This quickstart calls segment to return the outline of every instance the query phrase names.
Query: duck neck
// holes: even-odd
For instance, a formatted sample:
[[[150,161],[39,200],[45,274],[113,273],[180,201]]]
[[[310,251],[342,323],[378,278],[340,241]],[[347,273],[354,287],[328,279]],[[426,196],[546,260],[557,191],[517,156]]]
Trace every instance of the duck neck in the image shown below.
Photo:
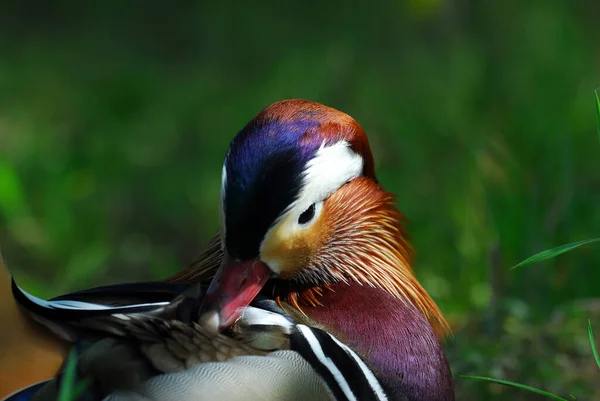
[[[68,352],[68,345],[55,337],[44,328],[34,322],[22,312],[16,304],[12,296],[10,275],[4,266],[0,255],[0,321],[3,325],[0,335],[0,342],[2,346],[0,350],[0,400],[18,390],[27,386],[55,376],[60,368]]]
[[[454,400],[454,393],[450,370],[442,348],[430,324],[420,311],[409,304],[380,289],[354,283],[349,285],[340,283],[331,286],[331,291],[325,290],[319,300],[324,306],[302,307],[306,315],[357,351],[371,367],[387,390],[399,399],[414,400]]]

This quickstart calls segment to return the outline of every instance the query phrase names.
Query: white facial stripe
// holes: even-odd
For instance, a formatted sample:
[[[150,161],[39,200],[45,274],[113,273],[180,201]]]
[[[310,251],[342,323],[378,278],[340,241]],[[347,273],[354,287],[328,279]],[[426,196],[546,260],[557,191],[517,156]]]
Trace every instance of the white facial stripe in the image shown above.
[[[312,204],[322,201],[332,194],[345,183],[361,175],[364,162],[362,156],[354,152],[350,147],[350,143],[344,140],[329,146],[321,146],[317,152],[314,158],[309,161],[303,177],[303,186],[296,201],[291,205],[290,210],[295,210],[300,214]]]

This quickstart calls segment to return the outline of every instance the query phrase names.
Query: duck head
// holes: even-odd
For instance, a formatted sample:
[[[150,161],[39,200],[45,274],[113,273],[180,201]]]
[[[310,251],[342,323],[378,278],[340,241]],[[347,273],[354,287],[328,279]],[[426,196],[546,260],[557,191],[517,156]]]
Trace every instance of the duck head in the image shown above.
[[[375,175],[373,158],[367,137],[359,124],[349,115],[318,103],[301,100],[286,100],[274,104],[263,110],[244,127],[233,140],[223,166],[221,196],[221,239],[224,255],[222,263],[209,289],[202,308],[211,323],[222,329],[231,325],[239,316],[240,311],[267,285],[272,295],[301,311],[306,307],[319,307],[329,298],[323,295],[339,284],[377,289],[421,311],[440,334],[447,330],[447,325],[438,308],[416,279],[410,266],[411,249],[401,224],[401,215],[394,206],[393,197],[379,186]]]

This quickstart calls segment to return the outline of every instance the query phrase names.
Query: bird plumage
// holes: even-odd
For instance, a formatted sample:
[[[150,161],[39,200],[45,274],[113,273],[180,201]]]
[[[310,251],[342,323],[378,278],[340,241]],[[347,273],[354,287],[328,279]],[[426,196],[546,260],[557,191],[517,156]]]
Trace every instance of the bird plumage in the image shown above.
[[[223,166],[220,209],[221,226],[218,234],[198,261],[185,270],[166,280],[166,285],[188,285],[184,295],[153,308],[147,305],[138,306],[146,316],[198,321],[214,329],[224,330],[243,316],[243,310],[260,295],[272,298],[301,327],[324,330],[323,343],[353,350],[390,399],[439,401],[454,400],[454,393],[451,374],[438,338],[448,332],[448,326],[438,307],[417,280],[411,267],[411,250],[400,212],[395,207],[393,196],[385,191],[377,181],[370,147],[364,131],[353,118],[344,113],[317,103],[301,100],[288,100],[273,104],[262,111],[241,130],[232,142]],[[125,313],[135,313],[135,308],[120,305]],[[329,341],[327,335],[334,335],[338,340]]]
[[[299,100],[289,100],[273,104],[262,111],[240,131],[232,143],[224,164],[222,181],[221,232],[223,259],[202,309],[219,313],[221,324],[225,326],[235,317],[235,310],[245,304],[233,295],[242,290],[249,294],[261,292],[279,300],[286,311],[302,322],[308,322],[332,332],[353,347],[396,394],[411,400],[454,400],[451,374],[438,338],[449,332],[448,325],[436,304],[419,283],[411,267],[411,250],[400,212],[395,207],[393,197],[378,184],[368,139],[359,124],[347,114],[314,102]],[[171,280],[180,283],[196,275],[193,267]]]

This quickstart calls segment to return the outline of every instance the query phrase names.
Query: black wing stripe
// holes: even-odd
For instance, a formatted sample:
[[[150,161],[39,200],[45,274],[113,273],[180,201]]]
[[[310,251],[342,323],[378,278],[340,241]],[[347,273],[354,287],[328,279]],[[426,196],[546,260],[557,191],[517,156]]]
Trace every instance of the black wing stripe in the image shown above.
[[[297,325],[298,330],[291,335],[291,348],[301,354],[327,383],[337,400],[350,401],[384,401],[388,399],[384,391],[372,372],[350,348],[346,346],[325,331],[303,325]]]

